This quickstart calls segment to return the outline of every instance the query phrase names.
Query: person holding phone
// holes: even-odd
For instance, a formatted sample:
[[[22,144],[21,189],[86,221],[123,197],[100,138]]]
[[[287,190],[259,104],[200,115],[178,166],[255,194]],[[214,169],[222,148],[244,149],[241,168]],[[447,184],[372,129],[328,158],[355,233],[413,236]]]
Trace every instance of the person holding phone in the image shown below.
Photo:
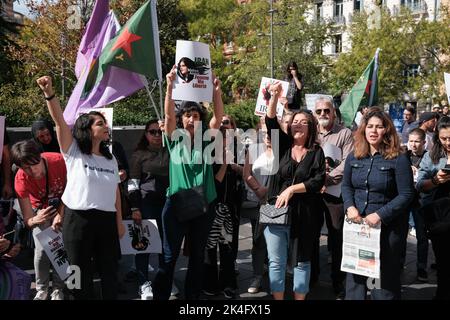
[[[433,214],[428,210],[431,209],[434,203],[450,196],[450,118],[445,116],[438,121],[433,138],[433,146],[430,152],[426,153],[420,164],[416,187],[422,194],[423,217]],[[450,231],[448,230],[439,234],[435,234],[430,237],[436,260],[437,268],[437,288],[435,298],[439,300],[443,299],[447,300],[450,299],[450,257],[448,254],[448,246],[450,243]]]
[[[19,168],[15,178],[15,188],[25,223],[29,228],[33,229],[33,236],[35,244],[34,264],[36,276],[36,287],[37,293],[33,300],[47,300],[50,275],[50,271],[51,263],[44,250],[36,237],[39,232],[53,225],[56,230],[60,228],[63,207],[59,200],[62,195],[66,185],[66,168],[64,160],[61,154],[57,153],[42,153],[39,145],[31,139],[14,144],[11,149],[11,159]],[[51,300],[64,300],[63,290],[65,285],[56,272],[53,272],[53,280]]]

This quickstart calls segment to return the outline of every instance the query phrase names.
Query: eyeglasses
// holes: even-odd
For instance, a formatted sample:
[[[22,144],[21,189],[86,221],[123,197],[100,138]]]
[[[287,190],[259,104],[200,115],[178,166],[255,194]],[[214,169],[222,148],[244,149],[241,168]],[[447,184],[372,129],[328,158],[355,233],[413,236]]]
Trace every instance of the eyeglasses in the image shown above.
[[[322,114],[323,111],[325,114],[330,114],[331,110],[329,109],[317,109],[316,108],[315,113],[318,115]]]
[[[230,120],[226,119],[224,120],[222,120],[222,125],[229,125],[230,124]]]
[[[161,136],[162,135],[162,131],[159,129],[152,129],[145,131],[151,135],[155,136],[157,135]]]

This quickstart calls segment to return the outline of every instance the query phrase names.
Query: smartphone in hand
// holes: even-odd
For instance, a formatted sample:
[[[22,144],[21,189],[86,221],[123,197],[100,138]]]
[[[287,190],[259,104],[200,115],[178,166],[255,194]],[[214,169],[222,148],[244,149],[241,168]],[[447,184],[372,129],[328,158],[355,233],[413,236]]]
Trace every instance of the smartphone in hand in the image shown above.
[[[58,198],[50,198],[48,202],[48,205],[51,206],[56,209],[59,207],[60,203],[60,199]]]

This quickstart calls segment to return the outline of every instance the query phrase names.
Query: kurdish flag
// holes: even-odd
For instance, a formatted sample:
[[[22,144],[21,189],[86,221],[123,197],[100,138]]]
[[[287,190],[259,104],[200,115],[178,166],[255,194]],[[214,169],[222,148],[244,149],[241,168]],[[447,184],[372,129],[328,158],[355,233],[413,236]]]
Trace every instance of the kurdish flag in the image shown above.
[[[360,106],[375,106],[378,102],[378,68],[379,70],[378,58],[380,49],[377,48],[375,55],[363,73],[354,86],[353,86],[348,95],[339,108],[341,112],[342,118],[346,126],[350,127]]]
[[[134,14],[126,24],[110,42],[106,45],[98,59],[94,61],[87,77],[85,85],[82,92],[82,97],[89,95],[92,90],[99,84],[105,75],[108,69],[114,67],[122,69],[154,79],[162,79],[158,26],[156,11],[156,0],[149,0]]]

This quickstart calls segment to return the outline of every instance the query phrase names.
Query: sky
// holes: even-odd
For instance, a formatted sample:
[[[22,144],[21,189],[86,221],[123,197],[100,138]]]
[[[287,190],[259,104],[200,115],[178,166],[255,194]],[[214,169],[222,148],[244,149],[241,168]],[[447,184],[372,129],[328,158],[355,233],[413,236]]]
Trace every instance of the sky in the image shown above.
[[[16,1],[18,0],[14,1],[14,11],[16,11],[23,14],[27,16],[29,16],[29,12],[26,7],[23,0],[21,1]]]

